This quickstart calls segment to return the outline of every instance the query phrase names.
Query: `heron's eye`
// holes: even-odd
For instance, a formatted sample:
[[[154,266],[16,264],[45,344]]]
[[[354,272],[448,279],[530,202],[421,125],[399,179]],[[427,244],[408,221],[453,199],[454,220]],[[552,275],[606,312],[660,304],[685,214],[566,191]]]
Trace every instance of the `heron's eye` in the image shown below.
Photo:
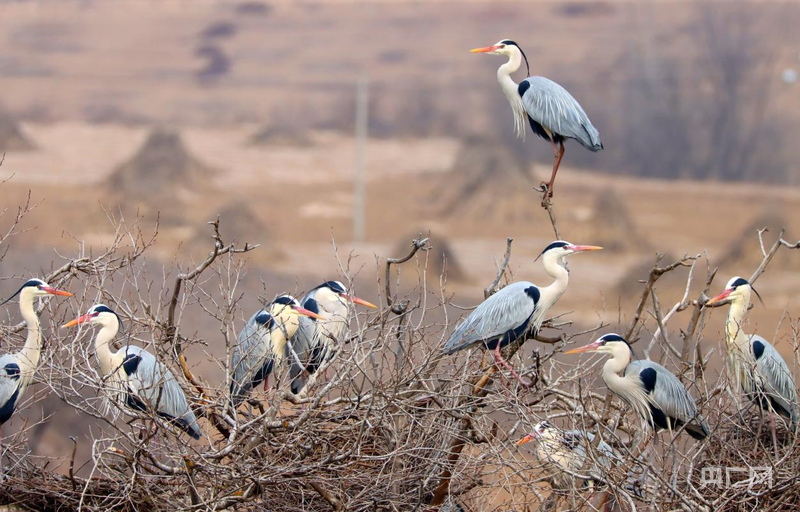
[[[95,317],[99,316],[99,312],[95,312],[90,316]]]

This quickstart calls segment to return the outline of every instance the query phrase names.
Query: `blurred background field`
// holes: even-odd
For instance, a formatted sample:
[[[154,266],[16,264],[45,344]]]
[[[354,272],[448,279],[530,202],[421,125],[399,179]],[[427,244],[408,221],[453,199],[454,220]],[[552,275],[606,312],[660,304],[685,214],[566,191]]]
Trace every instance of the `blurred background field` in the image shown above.
[[[594,155],[568,143],[554,205],[563,235],[574,243],[603,245],[609,250],[571,261],[572,284],[554,313],[573,311],[574,329],[593,325],[600,317],[615,326],[629,316],[657,250],[670,258],[700,253],[720,268],[715,291],[732,275],[750,275],[760,260],[756,229],[769,226],[768,241],[784,226],[789,240],[800,236],[800,89],[795,70],[800,69],[800,4],[751,2],[352,2],[66,1],[0,3],[0,146],[6,153],[0,172],[2,205],[13,211],[29,194],[40,204],[25,220],[0,266],[2,297],[14,293],[19,277],[35,276],[76,251],[80,241],[98,250],[111,238],[109,214],[130,219],[143,214],[145,228],[160,219],[160,235],[148,261],[157,277],[165,264],[191,265],[211,247],[206,222],[221,213],[223,237],[263,245],[249,256],[241,315],[244,320],[258,307],[259,295],[303,291],[339,273],[332,238],[341,256],[352,255],[360,297],[379,302],[375,257],[399,256],[414,235],[432,233],[433,260],[445,251],[450,275],[445,289],[459,305],[475,305],[494,276],[508,236],[515,238],[511,267],[518,278],[545,284],[549,280],[533,259],[554,236],[533,186],[549,175],[553,150],[530,134],[524,143],[513,138],[511,112],[494,79],[499,59],[469,54],[468,49],[511,37],[526,51],[532,71],[562,83],[582,104],[602,135],[606,150]],[[751,329],[780,341],[779,319],[796,314],[800,296],[800,255],[780,253],[758,285],[766,303],[752,312]],[[369,137],[366,148],[366,230],[364,240],[354,241],[352,223],[356,156],[355,125],[356,83],[363,78],[369,83]],[[685,273],[658,285],[663,306],[668,307],[683,294]],[[71,446],[60,431],[48,429],[45,450],[66,454]],[[197,372],[210,382],[219,382],[222,370],[196,353]],[[86,432],[68,412],[59,412],[51,423]],[[198,330],[208,329],[209,354],[215,354],[214,327],[198,315]],[[723,315],[716,313],[707,343],[717,346]],[[20,416],[56,412],[58,404],[45,401]],[[416,274],[407,269],[405,286],[416,285]],[[8,307],[6,322],[18,321],[16,308]],[[440,280],[434,271],[428,275],[435,289]],[[705,259],[696,274],[705,276]]]

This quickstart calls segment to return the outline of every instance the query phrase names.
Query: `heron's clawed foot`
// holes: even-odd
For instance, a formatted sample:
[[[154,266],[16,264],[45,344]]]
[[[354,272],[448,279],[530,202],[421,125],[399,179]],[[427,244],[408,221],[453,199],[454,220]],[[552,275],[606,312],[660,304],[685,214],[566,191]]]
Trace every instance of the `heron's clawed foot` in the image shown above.
[[[548,198],[552,198],[553,196],[553,183],[549,182],[542,181],[540,184],[540,189],[539,187],[540,192],[544,193],[546,192],[547,193],[546,197]]]

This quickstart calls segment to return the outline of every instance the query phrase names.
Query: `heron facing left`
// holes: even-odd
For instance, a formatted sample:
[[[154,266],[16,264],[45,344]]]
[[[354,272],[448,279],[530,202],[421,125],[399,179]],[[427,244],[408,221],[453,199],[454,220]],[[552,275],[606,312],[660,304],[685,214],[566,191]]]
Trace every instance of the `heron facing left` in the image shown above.
[[[104,304],[96,304],[87,313],[67,323],[62,327],[70,327],[85,323],[100,327],[95,339],[96,354],[103,376],[107,378],[112,391],[119,400],[119,404],[134,416],[139,413],[151,411],[172,426],[177,427],[195,439],[199,439],[202,434],[196,418],[189,405],[183,390],[171,371],[146,350],[137,346],[127,345],[116,351],[112,351],[110,345],[123,325],[117,313]]]
[[[528,77],[517,85],[510,76],[519,69],[524,58],[528,75],[530,71],[527,57],[515,41],[504,39],[491,46],[471,50],[472,53],[483,53],[508,57],[508,61],[497,69],[497,77],[501,88],[513,111],[515,132],[519,138],[525,139],[525,124],[528,123],[535,134],[551,142],[554,153],[554,162],[550,180],[541,184],[547,188],[548,195],[552,197],[556,175],[565,152],[564,140],[573,139],[592,152],[597,152],[604,149],[598,130],[593,126],[584,110],[574,97],[560,85],[553,81],[541,76]]]

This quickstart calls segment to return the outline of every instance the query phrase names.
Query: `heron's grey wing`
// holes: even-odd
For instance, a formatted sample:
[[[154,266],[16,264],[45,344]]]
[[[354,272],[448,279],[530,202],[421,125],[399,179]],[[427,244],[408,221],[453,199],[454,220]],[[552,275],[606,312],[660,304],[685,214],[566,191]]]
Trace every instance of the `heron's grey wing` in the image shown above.
[[[590,151],[600,151],[603,147],[598,131],[592,124],[584,110],[571,94],[558,84],[546,78],[539,76],[526,78],[519,86],[519,90],[525,110],[532,119],[547,129],[565,137],[575,139]]]
[[[494,339],[524,324],[533,314],[538,296],[538,288],[532,283],[523,281],[510,284],[485,300],[463,321],[459,324],[443,348],[446,353],[450,354],[480,342]]]
[[[8,421],[14,412],[23,390],[20,385],[21,382],[20,377],[21,373],[18,361],[14,355],[8,354],[0,357],[0,425]]]
[[[752,335],[750,341],[756,360],[756,368],[766,385],[765,393],[779,406],[783,408],[794,424],[798,422],[798,404],[796,390],[792,375],[788,365],[771,343],[759,335]]]
[[[196,418],[189,405],[183,390],[171,371],[157,360],[154,355],[142,348],[128,345],[125,349],[125,358],[123,364],[123,369],[126,373],[130,390],[160,416],[189,434],[197,440],[202,436]]]
[[[641,375],[642,370],[649,368],[655,371],[656,377],[654,388],[649,394],[649,400],[669,417],[677,419],[684,423],[695,421],[705,430],[702,419],[698,414],[698,410],[695,401],[677,377],[664,367],[657,363],[650,361],[638,360],[630,363],[625,372],[627,376],[631,371]]]
[[[253,387],[255,377],[264,367],[269,357],[270,347],[269,340],[264,339],[270,335],[269,326],[265,327],[258,321],[259,317],[265,315],[269,316],[266,311],[260,310],[251,317],[239,333],[236,344],[234,347],[231,361],[232,369],[230,388],[230,394],[234,404],[239,404]]]
[[[298,329],[295,334],[289,341],[286,346],[286,356],[290,363],[290,371],[291,389],[294,394],[298,394],[305,384],[305,378],[304,371],[309,362],[311,353],[314,347],[318,342],[316,338],[317,326],[314,320],[305,316],[300,316]]]

